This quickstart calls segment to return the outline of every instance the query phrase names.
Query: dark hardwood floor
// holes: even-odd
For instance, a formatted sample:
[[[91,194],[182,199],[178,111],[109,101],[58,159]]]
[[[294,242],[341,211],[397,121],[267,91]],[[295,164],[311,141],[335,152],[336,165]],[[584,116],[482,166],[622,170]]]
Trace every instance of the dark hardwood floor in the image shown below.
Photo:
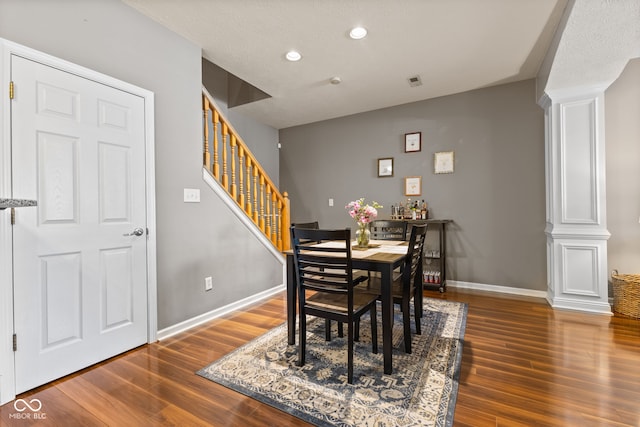
[[[460,382],[454,421],[454,426],[640,426],[640,321],[617,316],[612,317],[553,310],[542,299],[450,289],[444,294],[426,290],[425,296],[465,302],[469,304]],[[308,425],[294,417],[193,374],[197,370],[285,320],[285,298],[283,293],[267,301],[154,344],[144,346],[19,396],[26,400],[37,398],[42,404],[39,420],[19,418],[12,402],[0,407],[0,426],[142,426],[165,425],[190,426],[299,426]]]

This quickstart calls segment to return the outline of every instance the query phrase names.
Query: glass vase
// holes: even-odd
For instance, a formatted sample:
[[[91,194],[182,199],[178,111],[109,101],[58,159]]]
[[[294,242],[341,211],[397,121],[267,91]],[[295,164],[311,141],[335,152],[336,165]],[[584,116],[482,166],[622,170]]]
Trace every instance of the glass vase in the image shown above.
[[[368,223],[358,223],[358,228],[356,232],[356,246],[359,248],[368,248],[370,240],[370,232]]]

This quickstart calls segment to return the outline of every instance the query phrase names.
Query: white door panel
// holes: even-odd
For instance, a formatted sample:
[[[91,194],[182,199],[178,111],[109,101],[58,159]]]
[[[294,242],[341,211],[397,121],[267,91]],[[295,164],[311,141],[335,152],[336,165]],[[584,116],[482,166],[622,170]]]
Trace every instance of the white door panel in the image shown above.
[[[11,68],[15,91],[12,107],[12,158],[14,194],[38,200],[38,208],[17,210],[14,230],[14,311],[18,348],[15,354],[17,394],[147,342],[146,236],[129,235],[136,227],[146,228],[144,101],[141,97],[13,55]]]

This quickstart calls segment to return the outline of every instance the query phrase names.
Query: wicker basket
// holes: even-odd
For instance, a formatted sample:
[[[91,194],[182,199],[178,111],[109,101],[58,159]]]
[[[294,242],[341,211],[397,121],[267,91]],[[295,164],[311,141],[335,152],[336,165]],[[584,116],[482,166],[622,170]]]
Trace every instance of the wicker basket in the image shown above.
[[[613,302],[613,310],[618,313],[635,318],[640,318],[640,275],[623,274],[619,274],[615,270],[612,275],[612,280],[614,297]]]

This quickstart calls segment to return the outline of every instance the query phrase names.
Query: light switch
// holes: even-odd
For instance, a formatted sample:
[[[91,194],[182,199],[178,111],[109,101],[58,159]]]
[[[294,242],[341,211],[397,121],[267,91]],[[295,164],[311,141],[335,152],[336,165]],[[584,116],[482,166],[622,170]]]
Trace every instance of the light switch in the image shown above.
[[[187,203],[199,203],[200,201],[200,190],[198,189],[191,189],[185,188],[184,191],[184,202]]]
[[[334,200],[333,198],[329,198],[328,202],[330,207],[334,206]]]

